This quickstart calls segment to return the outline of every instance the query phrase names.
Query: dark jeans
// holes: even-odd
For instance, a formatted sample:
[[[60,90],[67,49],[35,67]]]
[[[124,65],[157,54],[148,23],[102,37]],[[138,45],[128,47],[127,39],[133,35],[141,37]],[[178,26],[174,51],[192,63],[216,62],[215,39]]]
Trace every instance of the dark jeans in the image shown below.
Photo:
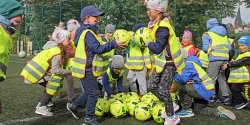
[[[173,65],[165,65],[165,66],[163,70],[160,74],[156,73],[156,68],[153,72],[150,79],[149,78],[148,85],[148,90],[152,92],[155,95],[162,101],[163,101],[164,105],[165,105],[165,109],[167,116],[173,116],[174,114],[173,104],[171,96],[169,91],[171,87],[172,83],[173,77],[174,74],[176,69],[175,68]]]
[[[249,99],[250,94],[250,90],[249,83],[245,83],[247,84],[232,84],[231,89],[233,94],[233,98],[234,104],[238,104],[245,103],[248,101],[250,101],[250,97]]]
[[[87,71],[85,78],[81,79],[81,83],[84,90],[84,94],[83,92],[73,103],[73,106],[77,109],[79,108],[87,102],[85,110],[86,118],[93,118],[95,111],[96,103],[98,99],[99,94],[99,90],[97,80],[97,78],[93,76],[92,72],[88,73]]]
[[[43,82],[41,83],[37,83],[40,85],[44,87],[45,89],[42,97],[40,101],[41,105],[40,103],[40,106],[47,106],[47,105],[51,100],[52,102],[52,98],[53,96],[48,94],[46,91],[46,88],[47,82]]]

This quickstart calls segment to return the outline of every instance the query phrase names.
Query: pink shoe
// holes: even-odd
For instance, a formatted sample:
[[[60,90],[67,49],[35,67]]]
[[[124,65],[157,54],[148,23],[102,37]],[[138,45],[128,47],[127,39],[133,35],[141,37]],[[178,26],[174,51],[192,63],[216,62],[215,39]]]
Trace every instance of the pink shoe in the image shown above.
[[[168,117],[166,118],[164,124],[165,125],[176,125],[180,122],[180,118],[178,116],[174,115],[170,117]]]

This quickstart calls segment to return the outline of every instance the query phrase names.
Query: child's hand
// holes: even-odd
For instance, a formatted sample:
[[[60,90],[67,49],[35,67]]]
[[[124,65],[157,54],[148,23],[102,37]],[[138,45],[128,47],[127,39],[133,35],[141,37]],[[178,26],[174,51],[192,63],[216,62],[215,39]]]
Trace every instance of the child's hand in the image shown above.
[[[117,44],[120,49],[124,49],[126,47],[125,42],[126,41],[121,41],[118,36],[115,41],[116,41]]]
[[[228,65],[229,64],[223,64],[222,69],[223,70],[227,69]]]
[[[112,98],[116,95],[113,94],[111,94],[110,97]]]
[[[151,42],[148,40],[145,45],[146,45],[147,48],[149,46],[147,45]]]

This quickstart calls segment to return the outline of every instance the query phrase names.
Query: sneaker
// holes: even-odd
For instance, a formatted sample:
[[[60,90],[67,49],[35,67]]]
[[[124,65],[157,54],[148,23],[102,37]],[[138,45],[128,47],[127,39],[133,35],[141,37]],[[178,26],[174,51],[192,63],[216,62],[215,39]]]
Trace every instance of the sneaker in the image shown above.
[[[67,103],[67,110],[69,110],[73,116],[77,119],[79,119],[78,110],[74,108],[72,103]]]
[[[176,113],[177,116],[183,118],[189,117],[193,117],[194,115],[193,110],[191,109],[182,109],[181,111]]]
[[[174,115],[170,117],[168,117],[166,118],[164,124],[165,125],[176,125],[180,122],[180,118],[178,116]]]
[[[91,119],[85,118],[85,119],[82,125],[102,125],[100,123],[96,121],[97,120],[93,118]]]
[[[231,102],[229,97],[222,97],[221,103],[225,105],[231,105]]]
[[[228,110],[221,106],[218,106],[217,108],[217,112],[220,118],[231,119],[232,120],[236,120],[236,117],[234,113],[229,110]]]
[[[40,115],[47,116],[53,116],[53,113],[49,111],[50,110],[46,107],[48,106],[39,106],[38,108],[37,106],[35,113]]]
[[[53,101],[48,101],[50,102],[46,105],[49,107],[51,107],[55,105],[51,102]]]
[[[213,99],[211,100],[209,100],[207,104],[209,107],[214,107],[215,105],[215,100]]]
[[[250,103],[250,102],[246,102],[248,103],[243,103],[236,105],[235,106],[236,109],[242,109],[249,105]]]
[[[40,108],[41,103],[39,102],[36,107],[36,110],[39,106]],[[48,109],[46,110],[51,111],[51,108],[49,107],[46,108]]]

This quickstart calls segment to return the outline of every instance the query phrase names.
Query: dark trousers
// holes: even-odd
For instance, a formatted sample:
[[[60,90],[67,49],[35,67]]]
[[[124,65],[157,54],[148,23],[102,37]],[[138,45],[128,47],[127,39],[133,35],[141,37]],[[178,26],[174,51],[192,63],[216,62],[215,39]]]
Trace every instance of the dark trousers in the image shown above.
[[[245,103],[248,101],[250,101],[250,88],[249,83],[245,83],[247,84],[232,84],[231,89],[233,94],[233,98],[234,104],[238,104]]]
[[[148,85],[148,89],[162,101],[163,101],[164,105],[165,105],[165,109],[167,116],[171,116],[174,115],[174,112],[172,99],[169,91],[171,87],[172,83],[173,77],[174,74],[176,69],[175,68],[173,65],[169,66],[170,65],[165,65],[165,66],[163,70],[160,74],[156,73],[156,68],[153,72],[150,79],[149,78]]]
[[[85,110],[86,117],[84,118],[93,118],[95,111],[96,103],[98,99],[99,94],[99,90],[97,80],[97,78],[93,76],[92,72],[90,73],[87,72],[85,78],[81,79],[81,83],[84,90],[84,94],[83,92],[73,103],[73,106],[77,109],[83,105],[87,102]]]
[[[43,82],[38,84],[42,86],[45,88],[45,90],[41,99],[40,102],[41,103],[40,106],[47,106],[47,104],[51,101],[53,96],[47,93],[46,90],[46,88],[47,82]]]

